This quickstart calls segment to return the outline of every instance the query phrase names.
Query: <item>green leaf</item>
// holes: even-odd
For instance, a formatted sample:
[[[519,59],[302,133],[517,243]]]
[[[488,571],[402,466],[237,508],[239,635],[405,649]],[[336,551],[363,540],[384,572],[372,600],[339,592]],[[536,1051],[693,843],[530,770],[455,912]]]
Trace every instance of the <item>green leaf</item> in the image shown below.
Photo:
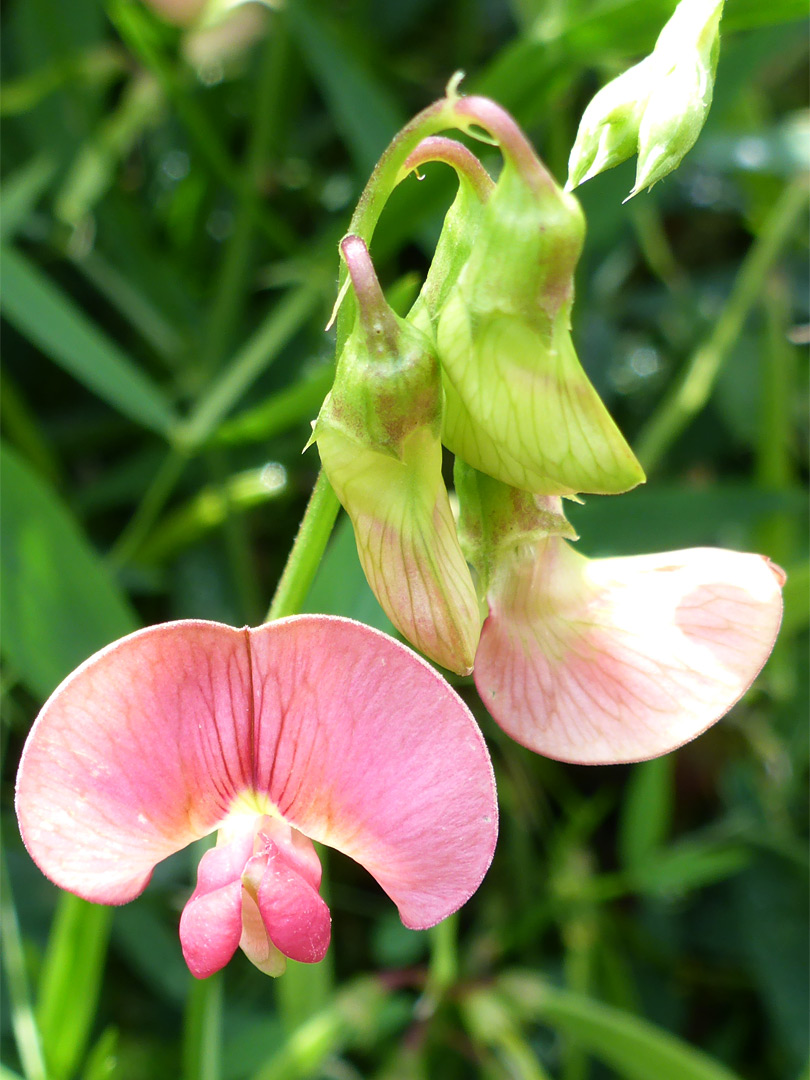
[[[177,422],[174,412],[162,390],[61,291],[21,253],[5,247],[0,254],[0,272],[4,286],[0,302],[4,314],[20,333],[84,385],[127,417],[165,436],[170,436]]]
[[[3,181],[2,192],[0,196],[0,239],[5,240],[10,238],[25,222],[50,184],[55,174],[55,165],[46,155],[39,155],[32,158],[24,165]]]
[[[117,1070],[118,1063],[116,1055],[119,1039],[118,1029],[109,1026],[103,1032],[89,1053],[80,1080],[112,1080]]]
[[[806,628],[810,619],[807,604],[807,597],[810,590],[810,563],[804,562],[798,565],[790,566],[787,572],[787,581],[784,588],[784,614],[781,632],[783,636],[792,635]]]
[[[671,823],[673,802],[673,784],[672,780],[673,758],[668,755],[633,766],[626,792],[619,827],[618,844],[622,865],[633,868],[641,866],[664,842]]]
[[[733,897],[739,920],[738,939],[771,1026],[788,1055],[791,1072],[798,1070],[807,1052],[810,1010],[806,962],[810,946],[807,916],[809,898],[806,867],[798,868],[769,853],[763,853],[757,862],[734,882]]]
[[[196,446],[205,442],[234,405],[259,376],[267,370],[294,336],[302,327],[320,299],[321,282],[317,275],[307,283],[290,291],[276,304],[256,331],[233,358],[223,373],[211,386],[198,402],[184,429],[184,436],[188,444]]]
[[[19,1074],[8,1068],[4,1065],[0,1064],[0,1080],[24,1080]]]
[[[50,1080],[67,1080],[75,1071],[85,1054],[94,1020],[103,976],[113,908],[91,904],[71,894],[62,893],[49,940],[39,984],[39,992],[36,1013]]]
[[[504,1074],[517,1080],[548,1080],[548,1075],[541,1065],[534,1050],[521,1033],[513,1012],[496,992],[481,989],[472,991],[465,996],[461,1004],[461,1011],[467,1028],[475,1041],[491,1048],[504,1065]]]
[[[559,990],[532,973],[515,972],[502,976],[498,984],[519,1017],[548,1025],[570,1037],[579,1045],[626,1080],[738,1080],[733,1073],[700,1051],[645,1020],[582,995]]]
[[[333,114],[336,125],[346,140],[361,177],[370,173],[389,141],[404,124],[405,119],[395,101],[358,58],[349,51],[321,13],[315,16],[302,1],[287,6],[290,27],[319,87],[322,91]]]
[[[323,1062],[346,1046],[362,1044],[380,1036],[383,1028],[383,1016],[390,993],[377,979],[361,977],[345,984],[333,998],[332,1003],[296,1029],[265,1064],[253,1074],[252,1080],[301,1080],[319,1073]]]
[[[277,497],[287,489],[286,471],[278,463],[268,463],[261,467],[231,475],[224,484],[206,486],[191,499],[171,512],[155,527],[137,552],[138,560],[145,563],[164,562],[176,555],[179,551],[190,546],[211,530],[222,526],[231,515],[243,512]]]
[[[804,19],[807,15],[807,6],[804,0],[771,0],[766,4],[759,0],[734,0],[734,3],[729,3],[725,10],[721,26],[723,32],[754,29]]]
[[[654,856],[650,855],[645,862],[632,868],[630,878],[634,889],[650,895],[666,897],[678,896],[737,874],[747,865],[751,857],[750,851],[740,844],[693,839],[687,839],[675,844]]]
[[[220,426],[213,438],[213,443],[230,445],[252,442],[264,442],[317,415],[319,409],[334,380],[335,370],[333,364],[319,366],[293,384],[271,395],[258,405],[242,412]]]
[[[791,515],[802,524],[806,517],[806,496],[800,488],[778,492],[767,492],[749,485],[726,484],[697,489],[660,485],[630,491],[617,500],[587,498],[582,506],[567,503],[566,512],[581,538],[580,547],[589,555],[627,554],[642,551],[671,550],[694,545],[714,544],[731,547],[739,546],[739,537],[747,535],[752,527],[765,515],[779,512]]]
[[[10,449],[0,448],[0,583],[3,595],[0,617],[3,653],[31,691],[43,699],[84,659],[111,641],[136,629],[137,617],[68,511],[28,465]]]
[[[124,906],[117,911],[112,930],[115,953],[126,960],[129,968],[147,988],[151,998],[173,1006],[183,1006],[187,998],[191,976],[183,961],[178,942],[176,925],[170,925],[163,916],[163,910],[147,896],[137,903]]]

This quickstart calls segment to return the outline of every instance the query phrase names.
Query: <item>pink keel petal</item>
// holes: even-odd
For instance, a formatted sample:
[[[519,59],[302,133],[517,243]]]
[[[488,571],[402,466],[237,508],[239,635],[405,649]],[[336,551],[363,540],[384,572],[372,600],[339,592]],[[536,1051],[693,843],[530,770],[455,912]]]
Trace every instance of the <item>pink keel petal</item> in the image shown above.
[[[485,624],[476,661],[476,684],[493,717],[512,737],[533,750],[563,760],[589,764],[633,761],[661,755],[695,737],[728,711],[750,685],[772,649],[781,617],[781,572],[760,556],[710,549],[695,549],[658,555],[588,561],[557,537],[541,542],[531,557],[519,556],[503,566],[490,594],[490,615]]]
[[[205,978],[220,970],[230,961],[239,945],[242,932],[242,882],[238,880],[204,895],[194,895],[187,903],[181,916],[179,931],[184,958],[192,974],[197,978]]]

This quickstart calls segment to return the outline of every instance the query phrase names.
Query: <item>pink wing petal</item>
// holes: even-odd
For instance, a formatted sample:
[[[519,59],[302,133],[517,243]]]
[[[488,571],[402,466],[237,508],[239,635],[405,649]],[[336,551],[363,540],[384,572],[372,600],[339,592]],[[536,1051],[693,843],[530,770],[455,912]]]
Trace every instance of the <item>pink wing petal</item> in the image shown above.
[[[404,922],[412,927],[430,926],[461,906],[477,888],[491,860],[498,831],[493,771],[483,739],[469,711],[442,678],[404,646],[360,623],[326,616],[299,616],[249,631],[196,621],[162,625],[132,634],[92,657],[57,689],[44,707],[27,741],[18,776],[17,810],[23,839],[36,862],[55,883],[98,903],[124,903],[145,888],[155,862],[223,825],[231,812],[261,814],[275,807],[291,826],[352,856],[369,870],[398,905]],[[301,865],[297,871],[314,887],[318,870]]]
[[[242,873],[246,862],[251,856],[253,845],[253,830],[246,831],[227,846],[215,848],[204,853],[199,865],[197,885],[181,916],[179,931],[185,960],[193,975],[198,978],[205,978],[224,967],[232,957],[238,947],[242,931]]]
[[[781,619],[782,572],[760,556],[715,549],[697,549],[646,556],[588,561],[557,537],[539,543],[531,555],[520,553],[501,569],[490,594],[490,615],[484,626],[476,660],[475,679],[484,702],[504,731],[532,750],[560,760],[590,764],[636,761],[658,756],[694,738],[723,715],[746,692],[771,652]]]

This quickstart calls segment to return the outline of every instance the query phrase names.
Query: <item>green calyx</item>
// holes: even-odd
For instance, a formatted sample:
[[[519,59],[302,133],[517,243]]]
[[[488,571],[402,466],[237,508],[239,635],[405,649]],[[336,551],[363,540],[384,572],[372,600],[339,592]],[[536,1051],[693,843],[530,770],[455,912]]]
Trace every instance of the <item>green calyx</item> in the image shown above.
[[[454,477],[460,508],[458,528],[459,540],[464,556],[476,572],[479,598],[486,596],[498,565],[520,548],[527,548],[550,536],[559,536],[571,540],[578,540],[577,534],[565,517],[560,498],[551,496],[540,496],[512,487],[478,471],[460,458],[456,458]]]
[[[406,441],[414,431],[426,427],[438,441],[441,424],[442,398],[439,365],[429,338],[412,323],[397,316],[385,301],[364,242],[350,235],[342,243],[342,250],[349,267],[357,301],[358,316],[339,359],[335,382],[323,405],[314,427],[312,441],[319,441],[326,429],[335,430],[361,447],[402,460]]]

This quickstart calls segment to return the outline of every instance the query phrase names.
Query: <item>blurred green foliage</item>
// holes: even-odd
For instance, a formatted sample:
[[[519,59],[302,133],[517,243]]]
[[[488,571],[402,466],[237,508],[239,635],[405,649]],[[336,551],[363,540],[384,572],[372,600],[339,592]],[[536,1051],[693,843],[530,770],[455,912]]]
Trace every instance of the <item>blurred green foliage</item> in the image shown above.
[[[469,680],[458,683],[491,743],[503,809],[500,846],[482,889],[457,919],[422,935],[403,929],[386,899],[358,868],[335,856],[328,870],[335,931],[329,962],[269,982],[239,956],[220,977],[192,986],[175,932],[199,853],[182,853],[160,866],[142,899],[114,912],[58,895],[23,853],[11,810],[14,770],[27,729],[46,695],[86,655],[139,624],[192,616],[242,623],[262,620],[317,472],[316,451],[300,452],[332,375],[332,338],[322,331],[334,301],[338,242],[372,165],[400,124],[438,95],[455,69],[466,70],[465,90],[491,94],[514,113],[560,180],[583,108],[598,86],[650,50],[673,0],[342,0],[300,0],[236,11],[243,35],[177,29],[137,0],[10,0],[3,8],[3,184],[0,205],[3,335],[2,570],[4,814],[2,1077],[107,1078],[513,1078],[788,1078],[806,1075],[807,1051],[807,425],[807,32],[798,0],[727,0],[714,104],[698,144],[673,176],[624,207],[633,168],[623,165],[580,189],[589,231],[578,281],[574,334],[584,365],[648,467],[649,486],[617,499],[590,499],[572,514],[588,553],[629,553],[711,543],[764,552],[788,570],[784,632],[756,688],[716,728],[669,758],[630,767],[578,768],[540,759],[506,739],[485,714]],[[404,308],[423,274],[452,190],[441,170],[426,169],[425,181],[404,183],[383,215],[372,250],[383,281]],[[340,522],[306,605],[389,628],[362,578],[346,521]]]

